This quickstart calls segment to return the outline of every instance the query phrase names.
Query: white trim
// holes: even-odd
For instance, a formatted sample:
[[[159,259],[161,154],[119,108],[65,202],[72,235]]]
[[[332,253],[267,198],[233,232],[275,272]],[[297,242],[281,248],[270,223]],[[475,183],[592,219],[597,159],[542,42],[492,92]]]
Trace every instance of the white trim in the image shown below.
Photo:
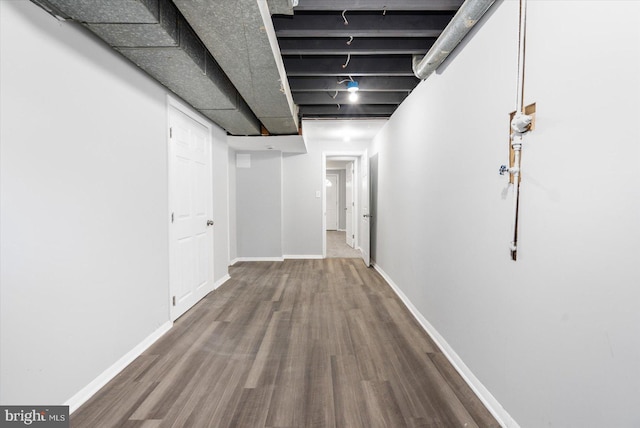
[[[234,264],[236,262],[245,262],[264,261],[284,261],[284,257],[239,257],[234,260]]]
[[[285,223],[284,219],[285,207],[285,200],[284,183],[285,179],[284,172],[284,154],[280,151],[280,247],[281,245],[280,251],[282,252],[285,245],[284,241]]]
[[[285,260],[288,259],[321,259],[325,258],[320,254],[316,254],[318,255],[285,255],[283,256]]]
[[[511,428],[520,428],[518,424],[500,404],[496,399],[470,370],[454,350],[431,324],[427,320],[411,302],[408,298],[379,265],[372,263],[373,267],[378,271],[414,317],[426,332],[432,339],[455,369],[478,397],[502,427]]]
[[[239,261],[240,261],[239,258],[235,257],[237,258],[235,258],[229,262],[229,266],[232,266]]]
[[[322,154],[322,168],[321,175],[322,173],[321,184],[321,210],[322,218],[322,252],[323,258],[326,258],[327,251],[326,230],[326,185],[325,185],[327,166],[326,168],[327,160],[327,156],[324,151]]]
[[[227,274],[215,282],[213,288],[214,290],[218,288],[222,285],[227,281],[231,279],[230,275],[228,274]]]
[[[74,412],[110,381],[168,331],[172,328],[173,324],[171,321],[167,321],[155,331],[136,346],[108,368],[91,382],[66,401],[64,405],[69,406],[70,413]]]

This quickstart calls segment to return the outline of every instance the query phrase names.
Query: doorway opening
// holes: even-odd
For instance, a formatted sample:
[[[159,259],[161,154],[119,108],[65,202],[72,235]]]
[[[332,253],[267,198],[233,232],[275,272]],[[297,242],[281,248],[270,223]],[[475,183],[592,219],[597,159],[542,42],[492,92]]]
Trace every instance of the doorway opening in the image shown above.
[[[324,184],[323,199],[323,257],[328,258],[358,258],[362,257],[359,245],[359,230],[358,215],[360,207],[359,198],[359,171],[362,154],[343,154],[325,154],[323,164],[323,180]]]

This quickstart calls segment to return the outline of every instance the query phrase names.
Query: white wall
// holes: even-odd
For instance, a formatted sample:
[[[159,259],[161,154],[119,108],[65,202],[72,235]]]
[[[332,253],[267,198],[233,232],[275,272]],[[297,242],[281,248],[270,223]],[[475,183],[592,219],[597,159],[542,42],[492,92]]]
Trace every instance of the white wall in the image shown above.
[[[255,151],[249,152],[237,151],[238,154],[248,154],[250,158],[250,168],[236,168],[236,222],[237,254],[238,258],[259,258],[282,257],[282,156],[280,151]]]
[[[376,139],[371,150],[380,152],[376,262],[502,406],[522,427],[639,427],[640,362],[640,248],[640,132],[637,126],[640,115],[640,2],[529,1],[527,42],[526,102],[537,102],[537,129],[526,137],[523,153],[518,262],[510,261],[511,190],[505,190],[507,178],[498,175],[499,164],[506,163],[508,144],[508,114],[515,107],[518,3],[500,1],[490,17],[440,75],[433,75],[412,92]]]
[[[302,121],[304,144],[281,137],[229,137],[229,143],[235,152],[255,154],[257,160],[271,153],[278,153],[277,148],[301,150],[306,146],[307,153],[281,152],[280,183],[276,178],[275,165],[265,166],[266,171],[243,172],[235,167],[235,153],[231,152],[229,157],[230,209],[230,249],[231,259],[251,257],[304,257],[323,257],[323,215],[322,198],[315,195],[319,192],[321,196],[324,183],[323,154],[361,154],[367,149],[374,135],[386,121],[377,119],[365,121]],[[276,198],[280,191],[280,237],[275,234],[278,226],[265,226],[271,229],[267,232],[261,232],[259,224],[276,225],[275,206],[266,195]],[[255,212],[266,208],[270,219],[255,219]],[[273,146],[276,150],[242,150],[243,147],[262,147]],[[345,141],[345,135],[351,136],[351,141]],[[241,175],[246,182],[241,184]],[[275,254],[279,245],[280,253]],[[240,240],[244,240],[242,250]]]
[[[213,200],[214,230],[214,281],[218,283],[228,275],[228,269],[230,258],[230,234],[229,201],[230,197],[229,192],[230,187],[229,178],[229,170],[227,138],[226,132],[221,128],[213,124],[212,134]]]
[[[78,393],[169,322],[168,281],[167,90],[77,25],[61,23],[28,1],[0,1],[0,166],[0,282],[0,401],[4,404],[62,404]],[[226,135],[218,127],[214,132],[214,212],[216,216],[216,279],[226,276],[226,260],[219,261],[218,254],[227,254]]]
[[[371,140],[361,140],[348,143],[318,139],[306,139],[308,153],[297,154],[274,151],[231,151],[229,156],[230,192],[231,205],[230,214],[232,218],[230,231],[231,237],[230,248],[231,260],[238,258],[322,257],[323,229],[322,221],[323,215],[321,197],[316,197],[316,192],[321,192],[324,185],[322,154],[326,152],[363,153]],[[235,168],[235,153],[251,154],[252,169]]]
[[[306,138],[308,153],[304,154],[283,154],[283,249],[285,255],[305,256],[322,256],[323,233],[322,224],[323,215],[322,208],[322,199],[316,197],[316,192],[321,191],[324,184],[322,157],[323,153],[335,154],[341,152],[352,154],[357,153],[363,153],[369,144],[370,140],[361,140],[346,142],[339,140],[324,140],[320,138]]]
[[[314,146],[307,144],[308,154],[283,154],[283,250],[285,255],[308,256],[322,256],[322,199],[316,197],[316,192],[321,191],[324,183],[321,152]]]
[[[229,264],[233,263],[238,258],[237,247],[237,228],[236,223],[237,219],[236,208],[237,203],[236,198],[236,151],[230,148],[228,150],[228,195],[229,231]]]
[[[61,404],[166,321],[168,317],[167,151],[166,144],[166,92],[111,51],[90,39],[72,26],[60,23],[29,2],[2,2],[1,11],[2,204],[1,232],[2,252],[2,316],[1,401],[5,404],[44,403]]]

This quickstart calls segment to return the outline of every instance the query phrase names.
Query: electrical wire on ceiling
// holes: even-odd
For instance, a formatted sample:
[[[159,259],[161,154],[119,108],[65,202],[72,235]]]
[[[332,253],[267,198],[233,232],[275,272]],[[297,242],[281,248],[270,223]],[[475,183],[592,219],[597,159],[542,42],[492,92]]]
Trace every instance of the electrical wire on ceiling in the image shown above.
[[[354,38],[353,36],[349,36],[350,38],[346,43],[347,45],[351,45],[352,41],[353,43]]]
[[[333,99],[337,99],[336,98],[338,94],[338,90],[336,90],[334,95],[330,95]]]
[[[348,77],[348,79],[344,79],[337,82],[337,84],[340,84],[351,81],[352,83],[354,80],[350,74]]]
[[[352,54],[348,53],[346,62],[342,66],[343,69],[347,67],[350,61],[351,55]]]
[[[343,14],[341,14],[344,21],[344,25],[349,25],[349,23],[346,17],[345,16],[345,15],[347,11],[346,9],[341,13]]]

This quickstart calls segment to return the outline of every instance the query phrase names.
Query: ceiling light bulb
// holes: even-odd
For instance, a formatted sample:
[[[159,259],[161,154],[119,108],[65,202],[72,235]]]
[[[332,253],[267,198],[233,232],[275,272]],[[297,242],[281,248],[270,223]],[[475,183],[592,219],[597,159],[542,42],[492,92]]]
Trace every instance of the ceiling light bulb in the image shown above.
[[[349,101],[352,102],[357,102],[359,97],[357,92],[351,92],[348,97]]]

